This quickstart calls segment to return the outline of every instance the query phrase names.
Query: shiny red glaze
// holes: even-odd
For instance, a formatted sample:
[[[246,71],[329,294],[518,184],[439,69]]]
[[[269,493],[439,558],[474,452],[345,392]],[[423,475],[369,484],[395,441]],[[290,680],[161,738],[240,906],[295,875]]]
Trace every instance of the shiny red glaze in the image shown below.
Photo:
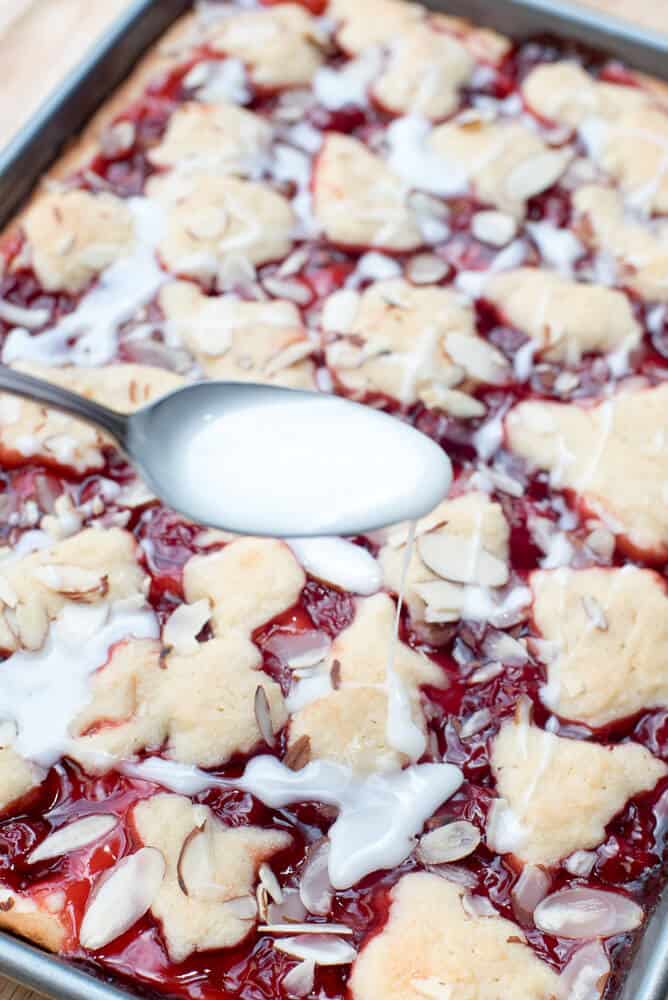
[[[328,0],[261,0],[261,3],[266,6],[272,6],[283,3],[290,2],[295,2],[299,5],[304,7],[311,13],[315,15],[319,15],[324,13],[328,4]]]

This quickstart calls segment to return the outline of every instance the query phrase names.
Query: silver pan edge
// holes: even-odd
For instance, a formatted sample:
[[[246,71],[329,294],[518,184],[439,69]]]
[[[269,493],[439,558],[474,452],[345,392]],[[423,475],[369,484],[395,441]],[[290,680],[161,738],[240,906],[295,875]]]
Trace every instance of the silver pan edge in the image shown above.
[[[191,4],[191,0],[136,0],[125,13],[0,154],[0,228],[8,223],[71,138],[77,135],[105,99],[121,84],[140,56]],[[579,42],[618,58],[637,69],[668,80],[668,13],[665,33],[646,30],[601,13],[552,0],[421,0],[426,6],[491,27],[517,39],[548,33]],[[124,1000],[133,995],[8,934],[0,933],[0,972],[11,979],[57,1000]],[[614,1000],[668,1000],[668,889],[667,885],[641,938],[629,970]]]

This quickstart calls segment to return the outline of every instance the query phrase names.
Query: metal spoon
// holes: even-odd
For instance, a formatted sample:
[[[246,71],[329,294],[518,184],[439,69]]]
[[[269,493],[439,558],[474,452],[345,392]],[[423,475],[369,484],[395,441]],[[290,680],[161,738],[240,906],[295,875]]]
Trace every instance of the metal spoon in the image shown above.
[[[198,522],[238,533],[286,537],[353,535],[426,514],[446,495],[451,481],[451,467],[448,457],[438,445],[406,423],[377,410],[335,396],[257,384],[207,381],[190,384],[163,397],[127,416],[42,380],[0,365],[0,389],[43,403],[96,425],[112,435],[152,490],[169,506]]]

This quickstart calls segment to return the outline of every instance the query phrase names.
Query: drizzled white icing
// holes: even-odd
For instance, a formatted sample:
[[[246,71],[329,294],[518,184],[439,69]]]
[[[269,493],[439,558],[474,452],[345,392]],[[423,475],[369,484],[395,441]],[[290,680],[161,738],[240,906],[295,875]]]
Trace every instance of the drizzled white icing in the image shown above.
[[[388,128],[386,135],[388,146],[388,162],[398,175],[411,187],[438,195],[449,196],[466,193],[467,188],[467,177],[461,167],[445,162],[443,158],[428,147],[426,140],[431,130],[431,123],[427,120],[414,115],[396,119]]]
[[[526,224],[527,228],[536,243],[545,262],[566,276],[572,276],[574,265],[585,254],[585,248],[571,230],[559,228],[547,221]]]
[[[323,65],[316,73],[313,82],[314,94],[318,101],[327,108],[335,110],[350,105],[366,106],[369,102],[369,87],[382,68],[382,54],[380,49],[374,47],[363,53],[358,59],[351,60],[338,70]]]
[[[68,752],[72,744],[68,729],[72,721],[90,699],[90,676],[107,661],[112,645],[130,637],[143,638],[155,637],[160,633],[157,620],[153,612],[132,599],[111,604],[67,604],[52,625],[43,648],[36,652],[18,651],[4,662],[0,671],[0,718],[14,720],[17,728],[17,738],[13,748],[21,755],[47,768]]]
[[[278,809],[301,802],[316,802],[338,807],[339,816],[330,829],[329,875],[332,885],[338,889],[348,888],[372,872],[397,866],[409,855],[425,822],[437,808],[457,791],[463,782],[463,775],[457,767],[445,763],[414,765],[397,772],[358,777],[346,766],[322,760],[312,761],[299,771],[292,771],[273,756],[261,756],[250,761],[241,779],[234,781],[216,778],[197,768],[157,758],[149,758],[139,763],[126,763],[122,768],[124,773],[157,783],[181,794],[195,795],[210,787],[239,788],[253,795],[269,807]]]
[[[347,889],[372,872],[400,864],[412,850],[415,836],[420,832],[427,818],[460,787],[464,777],[459,769],[449,764],[423,764],[387,775],[374,775],[364,778],[354,777],[347,768],[326,761],[313,761],[300,771],[291,771],[273,757],[259,757],[250,762],[239,785],[272,808],[280,808],[298,802],[315,801],[339,807],[339,815],[329,832],[330,847],[329,862],[330,881],[336,889]]]

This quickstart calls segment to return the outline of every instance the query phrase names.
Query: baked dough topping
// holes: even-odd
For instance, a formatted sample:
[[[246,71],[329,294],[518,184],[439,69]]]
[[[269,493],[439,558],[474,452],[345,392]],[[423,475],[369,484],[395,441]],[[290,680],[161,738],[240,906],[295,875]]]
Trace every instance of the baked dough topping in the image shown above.
[[[429,145],[443,161],[444,166],[464,173],[478,199],[521,220],[525,214],[527,200],[553,186],[565,171],[573,155],[570,149],[550,149],[537,132],[518,122],[508,121],[489,122],[480,117],[469,120],[452,122],[436,127],[429,138]]]
[[[585,243],[601,253],[609,253],[617,265],[617,279],[620,284],[629,287],[645,300],[663,302],[668,301],[668,282],[665,277],[668,258],[668,232],[662,223],[650,226],[625,213],[622,196],[612,188],[592,185],[582,187],[575,192],[573,200],[578,230]]]
[[[308,84],[323,59],[322,46],[317,23],[299,3],[282,3],[267,10],[236,12],[234,17],[225,17],[213,23],[208,40],[214,51],[237,58],[250,67],[253,81],[260,87],[272,90]]]
[[[499,915],[478,915],[465,908],[465,889],[435,874],[419,873],[404,876],[392,891],[389,919],[384,929],[364,947],[352,970],[351,987],[353,1000],[365,1000],[380,988],[387,1000],[423,1000],[427,998],[499,998],[512,995],[516,983],[521,981],[523,994],[528,1000],[550,1000],[559,994],[559,980],[555,972],[532,952],[520,927]]]
[[[134,226],[132,216],[122,201],[108,193],[93,194],[83,191],[72,190],[63,192],[49,192],[40,197],[26,215],[23,225],[31,262],[42,287],[48,291],[82,292],[103,270],[130,251],[134,240]]]
[[[491,761],[500,800],[493,805],[487,825],[487,840],[491,848],[500,853],[512,853],[524,862],[548,866],[575,852],[595,847],[603,841],[607,824],[632,796],[652,789],[668,770],[665,764],[653,757],[645,748],[633,743],[609,747],[557,736],[539,728],[521,717],[505,722],[494,742]]]
[[[388,640],[392,636],[396,611],[392,601],[385,593],[359,600],[354,622],[333,643],[324,665],[331,682],[323,695],[294,713],[290,725],[290,743],[293,747],[307,736],[312,756],[345,763],[356,772],[375,773],[396,769],[407,762],[406,755],[396,748],[401,726],[393,725],[389,703],[393,697],[391,673],[396,676],[395,684],[401,687],[406,699],[408,719],[403,722],[425,730],[419,694],[419,685],[446,686],[446,681],[438,666],[402,643],[397,644],[392,665],[388,661]]]
[[[194,952],[231,947],[249,935],[257,922],[255,891],[260,866],[291,843],[289,833],[273,830],[265,830],[252,826],[235,828],[222,823],[208,807],[191,803],[190,799],[176,795],[158,794],[137,804],[132,812],[132,822],[143,845],[160,850],[166,862],[165,876],[150,909],[160,923],[170,957],[175,962],[181,962]]]
[[[534,597],[533,620],[542,637],[555,646],[547,668],[547,684],[541,698],[559,715],[582,722],[595,729],[645,709],[668,705],[668,680],[660,666],[666,641],[663,611],[667,598],[663,578],[651,571],[627,566],[620,569],[551,570],[532,574],[531,585]]]
[[[664,484],[668,479],[668,460],[665,449],[667,386],[633,389],[592,404],[567,404],[533,401],[522,403],[509,412],[506,425],[509,447],[533,466],[549,471],[553,487],[574,491],[585,507],[609,522],[613,531],[620,535],[628,549],[652,561],[661,561],[668,549],[668,519],[665,513]]]
[[[403,592],[413,621],[440,624],[456,621],[463,617],[477,617],[475,606],[484,591],[501,587],[508,582],[509,529],[501,507],[482,494],[471,492],[456,499],[443,501],[431,514],[417,522],[416,533],[417,544],[411,550],[408,568],[404,570],[410,529],[408,525],[393,532],[379,555],[386,586],[395,593]]]
[[[158,168],[176,168],[180,171],[211,171],[242,176],[255,176],[261,171],[262,157],[267,154],[272,135],[270,126],[259,116],[233,105],[209,105],[193,102],[184,104],[173,113],[164,140],[150,152],[150,162]]]
[[[344,335],[328,347],[326,355],[329,366],[345,389],[361,396],[370,393],[381,393],[409,406],[419,398],[428,405],[438,405],[441,399],[448,400],[447,392],[457,386],[470,387],[477,382],[502,382],[509,372],[507,362],[502,354],[476,334],[472,308],[453,290],[434,287],[417,287],[404,280],[378,281],[362,294],[346,291],[337,292],[325,302],[323,320],[326,332]]]
[[[578,364],[584,354],[597,353],[627,352],[638,346],[642,338],[642,330],[635,318],[629,301],[623,293],[609,288],[570,281],[554,273],[537,269],[522,268],[493,276],[485,290],[486,296],[500,311],[505,320],[529,336],[536,346],[542,357],[568,365]]]
[[[305,329],[298,309],[293,302],[274,300],[267,302],[246,302],[231,295],[213,298],[204,295],[196,285],[188,282],[174,282],[164,287],[160,294],[160,305],[170,325],[170,330],[188,350],[204,373],[209,377],[224,380],[258,382],[307,389],[315,389],[314,366],[310,358],[315,348]]]
[[[295,220],[289,201],[264,185],[206,172],[191,177],[177,173],[152,179],[149,184],[149,192],[164,208],[167,218],[166,234],[157,247],[165,266],[175,275],[196,278],[205,282],[214,282],[226,262],[232,256],[257,265],[285,257],[292,247],[292,232]]]
[[[316,218],[329,240],[335,244],[352,248],[371,247],[387,250],[405,251],[417,249],[425,242],[419,228],[418,219],[408,200],[409,189],[396,174],[392,172],[381,158],[370,153],[366,146],[358,140],[338,134],[329,134],[317,161],[314,180],[314,209]]]
[[[384,107],[397,114],[419,115],[433,119],[442,119],[458,108],[460,89],[469,79],[474,66],[473,59],[465,46],[451,36],[424,26],[418,26],[394,43],[388,65],[373,87],[374,98]]]

